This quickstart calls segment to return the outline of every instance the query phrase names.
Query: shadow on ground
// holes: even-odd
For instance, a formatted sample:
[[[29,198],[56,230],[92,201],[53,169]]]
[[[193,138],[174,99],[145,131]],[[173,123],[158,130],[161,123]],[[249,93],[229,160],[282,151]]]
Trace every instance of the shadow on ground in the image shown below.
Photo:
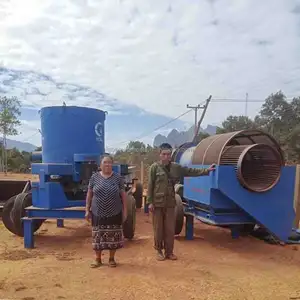
[[[300,257],[296,254],[300,247],[297,245],[287,245],[283,246],[279,245],[272,245],[251,236],[242,236],[236,239],[233,239],[229,230],[228,229],[212,226],[197,222],[194,229],[194,239],[191,241],[186,240],[182,231],[181,235],[176,237],[177,241],[184,245],[191,244],[195,247],[212,246],[212,247],[238,254],[245,258],[256,258],[260,260],[263,259],[271,260],[276,259],[276,262],[288,264],[300,263]]]

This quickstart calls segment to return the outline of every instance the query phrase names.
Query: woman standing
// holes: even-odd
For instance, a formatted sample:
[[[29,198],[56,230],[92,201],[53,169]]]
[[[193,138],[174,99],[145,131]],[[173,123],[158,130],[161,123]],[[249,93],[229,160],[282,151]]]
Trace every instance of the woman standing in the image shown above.
[[[86,212],[85,216],[88,221],[91,219],[92,227],[92,246],[97,258],[91,265],[91,267],[98,267],[102,265],[101,255],[103,250],[109,250],[109,266],[116,267],[115,256],[116,250],[123,247],[123,238],[122,225],[123,221],[126,217],[126,196],[123,179],[119,174],[113,172],[112,168],[113,162],[113,158],[109,155],[105,154],[100,161],[100,170],[92,175],[90,179],[86,201]]]

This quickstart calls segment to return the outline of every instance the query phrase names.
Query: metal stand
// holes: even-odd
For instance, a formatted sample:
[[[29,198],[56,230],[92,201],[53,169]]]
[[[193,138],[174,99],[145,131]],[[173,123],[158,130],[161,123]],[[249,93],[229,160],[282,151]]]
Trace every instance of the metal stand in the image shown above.
[[[26,213],[27,217],[22,218],[23,223],[24,227],[24,248],[34,248],[34,237],[33,224],[33,220],[38,219],[57,219],[57,227],[64,227],[64,219],[84,219],[85,215],[85,207],[77,207],[57,209],[45,209],[37,208],[32,206],[27,208],[26,209]]]
[[[144,204],[144,212],[145,214],[149,214],[149,206],[146,202],[146,196],[143,197],[144,202],[143,200]]]
[[[185,215],[186,219],[185,228],[185,236],[186,240],[193,240],[194,234],[194,216],[190,215]]]
[[[59,228],[63,228],[64,226],[64,220],[62,219],[57,219],[57,227]]]

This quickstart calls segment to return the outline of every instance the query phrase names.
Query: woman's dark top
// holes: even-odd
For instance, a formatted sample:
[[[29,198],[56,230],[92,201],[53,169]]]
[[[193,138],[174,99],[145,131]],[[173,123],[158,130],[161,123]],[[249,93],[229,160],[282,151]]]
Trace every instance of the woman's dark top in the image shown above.
[[[104,218],[104,219],[118,215],[122,212],[122,206],[121,191],[124,191],[124,182],[122,177],[118,174],[114,173],[108,178],[103,177],[99,172],[95,172],[91,177],[89,183],[89,188],[93,190],[93,197],[92,201],[91,210],[93,215],[99,218]]]

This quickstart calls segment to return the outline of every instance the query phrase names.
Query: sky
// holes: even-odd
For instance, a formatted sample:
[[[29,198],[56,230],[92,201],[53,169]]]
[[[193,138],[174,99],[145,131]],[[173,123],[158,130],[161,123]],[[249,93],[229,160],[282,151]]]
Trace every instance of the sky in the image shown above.
[[[40,144],[38,109],[46,105],[61,105],[64,100],[69,105],[88,106],[108,110],[106,141],[108,146],[121,147],[128,141],[138,137],[149,144],[158,132],[165,134],[173,128],[183,130],[192,125],[194,117],[192,112],[154,132],[154,129],[187,111],[186,104],[196,105],[205,101],[210,94],[213,98],[203,122],[203,126],[220,124],[229,114],[254,116],[258,112],[263,100],[272,93],[282,90],[289,99],[300,95],[300,0],[266,0],[262,1],[246,0],[236,1],[214,0],[155,0],[149,1],[127,0],[74,0],[70,1],[38,0],[2,0],[0,4],[0,95],[16,95],[23,102],[21,134],[13,139]],[[231,102],[223,102],[217,99],[235,99]],[[247,92],[249,101],[246,111],[245,100]]]

